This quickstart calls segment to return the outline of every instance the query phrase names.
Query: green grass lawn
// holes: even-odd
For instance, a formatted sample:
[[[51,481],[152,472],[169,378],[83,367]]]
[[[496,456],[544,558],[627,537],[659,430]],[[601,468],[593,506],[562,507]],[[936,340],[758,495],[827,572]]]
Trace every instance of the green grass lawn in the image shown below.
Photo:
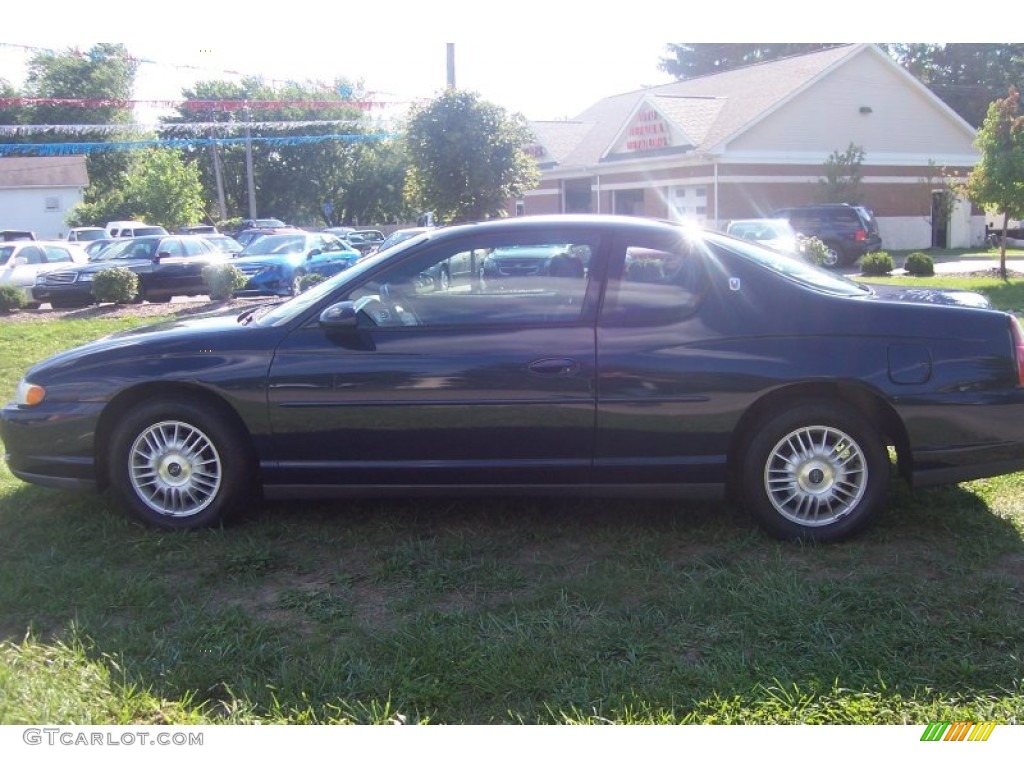
[[[228,529],[178,534],[155,532],[130,523],[103,498],[24,485],[0,466],[0,723],[109,724],[212,723],[424,723],[916,723],[951,719],[1020,722],[1024,698],[1024,474],[915,493],[895,484],[887,511],[876,526],[855,541],[829,546],[783,544],[763,536],[742,513],[727,505],[655,501],[509,499],[399,500],[264,503]],[[58,349],[135,322],[96,320],[0,323],[0,396],[6,399],[27,365]],[[1016,306],[1019,285],[975,285]]]

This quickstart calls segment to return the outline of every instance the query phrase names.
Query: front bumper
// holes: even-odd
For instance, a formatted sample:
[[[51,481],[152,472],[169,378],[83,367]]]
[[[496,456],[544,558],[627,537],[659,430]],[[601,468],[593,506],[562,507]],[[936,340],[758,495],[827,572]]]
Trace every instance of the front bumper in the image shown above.
[[[95,298],[92,293],[92,282],[76,282],[74,283],[49,285],[50,284],[36,284],[30,290],[34,301],[42,303],[52,303],[53,299],[70,303],[78,304],[83,306],[95,303]]]

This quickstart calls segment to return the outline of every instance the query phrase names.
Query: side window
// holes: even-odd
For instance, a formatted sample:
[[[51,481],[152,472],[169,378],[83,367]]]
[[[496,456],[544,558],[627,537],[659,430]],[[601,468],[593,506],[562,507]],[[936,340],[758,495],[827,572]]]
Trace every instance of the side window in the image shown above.
[[[54,263],[71,262],[72,260],[70,253],[65,249],[58,246],[45,246],[45,261],[48,263]]]
[[[197,256],[206,254],[214,249],[204,240],[198,239],[188,239],[181,241],[183,245],[186,256]]]
[[[694,312],[705,292],[707,282],[704,260],[698,243],[681,239],[676,242],[626,243],[613,260],[600,321],[602,325],[651,325],[666,324],[680,320]]]
[[[185,255],[185,251],[182,242],[179,238],[168,238],[160,242],[160,253],[167,253],[172,257],[180,257]]]
[[[591,255],[596,249],[596,243],[575,241],[564,236],[535,243],[491,237],[485,242],[465,242],[461,245],[445,244],[397,263],[375,278],[355,289],[350,296],[357,308],[380,325],[412,325],[433,326],[554,324],[580,321],[589,284]]]
[[[33,265],[38,265],[46,262],[42,249],[37,246],[29,246],[21,250],[18,255],[25,258],[26,264]]]

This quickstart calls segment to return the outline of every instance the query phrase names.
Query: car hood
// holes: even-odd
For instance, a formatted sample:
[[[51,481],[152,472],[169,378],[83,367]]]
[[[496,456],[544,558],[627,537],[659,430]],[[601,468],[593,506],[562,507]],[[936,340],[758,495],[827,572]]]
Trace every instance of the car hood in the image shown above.
[[[123,360],[127,354],[136,359],[208,352],[211,356],[216,349],[235,349],[237,336],[267,333],[259,325],[238,321],[242,313],[236,307],[187,318],[173,319],[118,332],[59,353],[39,363],[28,372],[27,377],[40,370],[73,369],[79,367],[103,366],[104,362],[114,359]]]
[[[987,297],[979,293],[971,291],[952,289],[890,285],[872,284],[867,286],[872,292],[872,296],[878,300],[936,304],[991,309],[993,305]]]
[[[280,264],[295,264],[305,260],[305,252],[295,252],[297,253],[277,254],[251,255],[240,255],[232,259],[230,263],[237,263],[243,265],[256,265],[258,266]]]
[[[62,271],[72,271],[78,273],[95,273],[106,269],[110,269],[116,267],[121,267],[130,269],[152,264],[151,259],[140,258],[134,259],[98,260],[71,266]]]

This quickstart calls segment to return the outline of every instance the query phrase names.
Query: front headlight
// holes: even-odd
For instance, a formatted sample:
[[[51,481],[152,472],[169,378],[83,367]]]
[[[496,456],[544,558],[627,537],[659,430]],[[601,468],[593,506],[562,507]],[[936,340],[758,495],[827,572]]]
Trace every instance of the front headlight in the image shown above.
[[[15,396],[15,401],[18,405],[30,407],[40,404],[45,398],[45,390],[42,386],[31,383],[23,379],[19,383],[16,389]]]
[[[79,282],[90,282],[94,280],[95,273],[89,272],[87,273],[79,273],[77,280]]]

